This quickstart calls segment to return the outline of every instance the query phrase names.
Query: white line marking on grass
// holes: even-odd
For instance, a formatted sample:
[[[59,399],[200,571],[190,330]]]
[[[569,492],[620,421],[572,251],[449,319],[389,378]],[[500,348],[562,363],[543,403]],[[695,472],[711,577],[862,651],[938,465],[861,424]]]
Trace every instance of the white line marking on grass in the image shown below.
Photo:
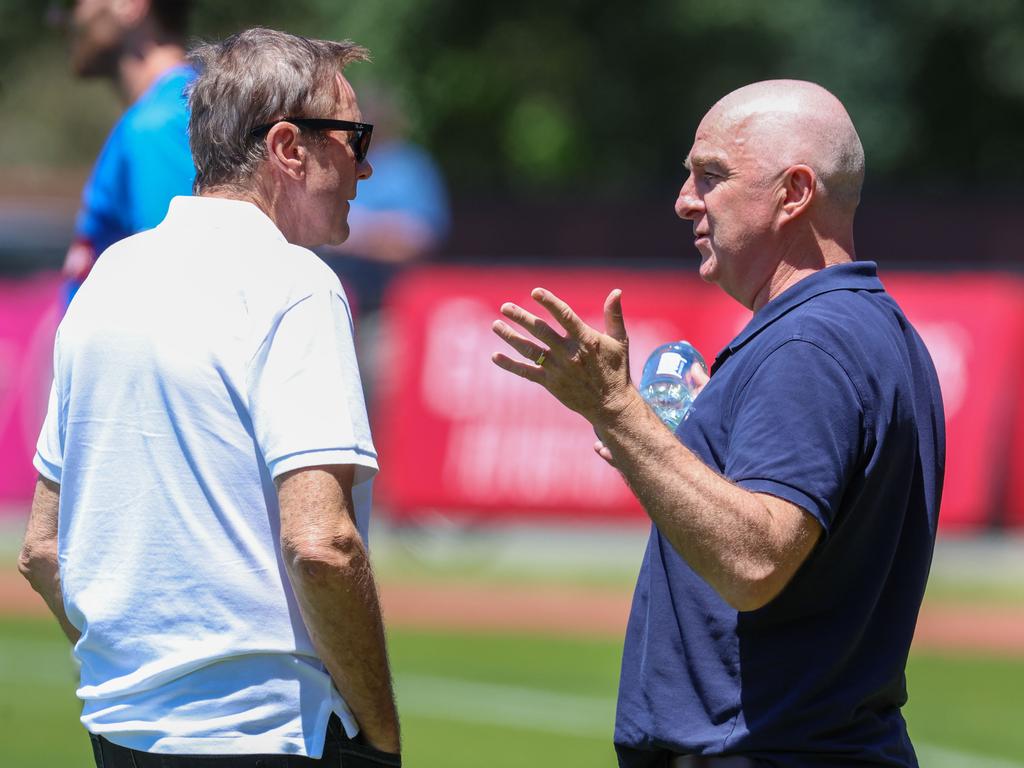
[[[915,742],[920,764],[928,768],[993,768],[1024,768],[1024,764],[1006,759],[984,756],[977,754],[941,747],[931,744]]]
[[[611,744],[614,725],[615,700],[607,697],[577,695],[533,688],[421,675],[398,675],[396,679],[399,712],[437,719],[529,730],[604,740]],[[1024,763],[957,750],[915,740],[915,744],[921,765],[930,768],[1023,768]]]
[[[606,697],[596,697],[562,693],[532,688],[467,681],[432,676],[400,675],[396,679],[399,711],[439,719],[494,725],[612,741],[615,701]]]

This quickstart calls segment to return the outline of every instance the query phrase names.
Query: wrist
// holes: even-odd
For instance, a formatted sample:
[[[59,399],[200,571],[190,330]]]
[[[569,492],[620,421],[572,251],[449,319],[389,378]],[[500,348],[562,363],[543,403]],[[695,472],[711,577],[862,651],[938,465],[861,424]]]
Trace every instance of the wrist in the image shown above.
[[[637,389],[631,385],[627,385],[622,390],[611,397],[605,402],[602,409],[592,423],[599,434],[609,431],[613,431],[621,425],[635,422],[648,407]]]

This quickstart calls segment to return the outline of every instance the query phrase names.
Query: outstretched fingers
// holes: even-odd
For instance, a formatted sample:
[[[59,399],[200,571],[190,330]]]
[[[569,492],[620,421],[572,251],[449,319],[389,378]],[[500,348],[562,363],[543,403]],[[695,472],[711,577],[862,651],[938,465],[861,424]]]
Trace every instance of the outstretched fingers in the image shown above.
[[[624,321],[621,301],[622,291],[619,289],[613,289],[606,299],[604,306],[604,316],[606,333],[610,336],[621,342],[625,342],[628,337],[626,330]]]
[[[530,295],[549,312],[568,333],[570,337],[578,341],[583,339],[593,330],[579,318],[569,305],[550,292],[542,288],[535,288]]]
[[[539,365],[546,355],[548,350],[523,336],[507,324],[500,320],[495,320],[492,325],[492,330],[515,350],[524,357]]]
[[[544,376],[544,370],[538,366],[511,359],[502,353],[494,353],[491,358],[493,363],[503,369],[530,381],[537,383],[541,383]]]
[[[500,310],[503,315],[528,331],[536,338],[550,348],[560,344],[564,341],[563,337],[551,328],[549,324],[528,311],[511,302],[507,302],[501,306]]]

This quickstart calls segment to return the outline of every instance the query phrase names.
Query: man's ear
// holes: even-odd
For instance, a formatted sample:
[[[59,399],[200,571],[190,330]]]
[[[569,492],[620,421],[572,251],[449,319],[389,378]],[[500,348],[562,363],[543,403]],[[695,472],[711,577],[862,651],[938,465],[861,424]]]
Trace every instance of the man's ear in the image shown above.
[[[296,180],[304,179],[308,152],[306,148],[299,139],[299,131],[297,127],[287,122],[278,122],[270,130],[265,139],[269,162],[279,172]]]
[[[816,195],[816,175],[813,169],[806,165],[799,164],[789,167],[784,175],[782,189],[784,193],[781,211],[785,220],[792,219],[802,214],[808,207]]]

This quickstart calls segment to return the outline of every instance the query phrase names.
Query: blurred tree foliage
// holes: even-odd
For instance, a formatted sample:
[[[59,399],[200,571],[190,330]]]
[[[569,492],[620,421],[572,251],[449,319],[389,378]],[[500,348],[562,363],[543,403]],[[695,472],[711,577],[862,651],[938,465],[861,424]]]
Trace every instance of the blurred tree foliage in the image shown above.
[[[970,185],[973,191],[1024,183],[1024,4],[1016,0],[726,0],[652,0],[631,4],[594,0],[521,0],[517,3],[453,0],[293,0],[288,4],[263,0],[196,0],[193,30],[200,37],[214,37],[257,23],[315,36],[354,39],[371,48],[375,63],[351,68],[355,86],[372,79],[396,90],[415,137],[437,154],[456,188],[464,192],[576,192],[592,195],[647,190],[682,179],[681,163],[701,115],[722,94],[749,81],[778,77],[810,78],[833,90],[847,104],[865,144],[871,182],[901,187]],[[17,102],[0,127],[0,160],[9,166],[21,136],[42,135],[33,154],[41,162],[87,161],[99,146],[94,124],[113,119],[112,102],[67,95],[82,89],[65,74],[59,34],[45,24],[44,0],[0,0],[0,98]]]

